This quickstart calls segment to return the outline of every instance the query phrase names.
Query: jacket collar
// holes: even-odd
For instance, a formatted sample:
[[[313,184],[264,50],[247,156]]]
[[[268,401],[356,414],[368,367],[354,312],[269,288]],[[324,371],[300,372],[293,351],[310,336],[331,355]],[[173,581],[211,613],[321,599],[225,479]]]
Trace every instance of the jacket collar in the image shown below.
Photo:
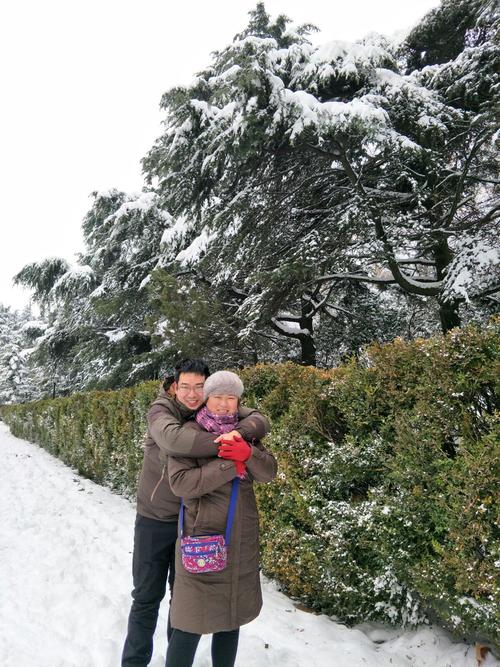
[[[160,384],[160,386],[157,397],[166,400],[171,401],[179,411],[184,419],[188,419],[192,417],[197,411],[189,408],[180,402],[173,396],[168,394],[163,388]]]

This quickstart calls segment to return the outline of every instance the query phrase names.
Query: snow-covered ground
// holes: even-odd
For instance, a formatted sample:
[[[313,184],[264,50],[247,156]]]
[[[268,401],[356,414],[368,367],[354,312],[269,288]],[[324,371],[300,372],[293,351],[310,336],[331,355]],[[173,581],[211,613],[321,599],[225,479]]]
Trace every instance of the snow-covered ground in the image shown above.
[[[37,446],[13,437],[4,424],[0,425],[0,667],[118,667],[130,603],[131,571],[134,507],[129,501],[81,477]],[[441,630],[426,627],[416,631],[398,631],[367,624],[351,630],[326,618],[301,611],[271,583],[264,580],[264,608],[259,618],[242,629],[237,667],[437,667],[476,667],[473,648],[465,644],[455,643]],[[167,602],[164,604],[158,626],[152,667],[163,667],[165,651]],[[196,667],[210,667],[209,637],[203,637],[195,662]],[[490,654],[482,667],[492,667],[499,664]]]

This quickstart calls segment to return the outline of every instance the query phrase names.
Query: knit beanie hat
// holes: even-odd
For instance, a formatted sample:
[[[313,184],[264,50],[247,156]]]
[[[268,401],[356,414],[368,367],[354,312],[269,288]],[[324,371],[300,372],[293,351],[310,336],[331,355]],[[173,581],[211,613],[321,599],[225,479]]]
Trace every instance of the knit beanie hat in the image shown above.
[[[205,399],[214,394],[222,395],[223,394],[241,397],[244,390],[244,386],[240,378],[235,373],[228,371],[217,371],[207,378],[204,385],[204,395]]]

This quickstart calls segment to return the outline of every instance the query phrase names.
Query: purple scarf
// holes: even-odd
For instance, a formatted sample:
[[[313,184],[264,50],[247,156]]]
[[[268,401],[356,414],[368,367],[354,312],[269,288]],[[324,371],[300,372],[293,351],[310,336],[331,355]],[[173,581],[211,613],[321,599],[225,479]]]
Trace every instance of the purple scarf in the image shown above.
[[[239,417],[237,412],[232,414],[220,415],[215,414],[209,411],[207,407],[203,406],[197,413],[195,417],[196,421],[207,431],[219,435],[235,430]]]

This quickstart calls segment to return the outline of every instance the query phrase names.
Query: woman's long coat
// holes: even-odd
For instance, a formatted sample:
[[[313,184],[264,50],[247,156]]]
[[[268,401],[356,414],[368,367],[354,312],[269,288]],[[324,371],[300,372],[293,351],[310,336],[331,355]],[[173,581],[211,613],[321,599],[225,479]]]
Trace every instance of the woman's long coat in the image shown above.
[[[180,540],[176,546],[176,574],[170,611],[172,627],[188,632],[202,634],[233,630],[257,617],[262,605],[262,597],[259,573],[259,521],[252,481],[269,482],[275,477],[277,469],[276,459],[259,443],[252,444],[252,454],[247,463],[247,477],[239,482],[238,497],[229,546],[227,567],[223,571],[199,574],[188,573],[182,566],[180,554]],[[175,494],[184,497],[184,535],[211,533],[225,533],[226,522],[233,479],[237,476],[234,462],[218,458],[196,459],[170,457],[168,467],[170,484]]]

